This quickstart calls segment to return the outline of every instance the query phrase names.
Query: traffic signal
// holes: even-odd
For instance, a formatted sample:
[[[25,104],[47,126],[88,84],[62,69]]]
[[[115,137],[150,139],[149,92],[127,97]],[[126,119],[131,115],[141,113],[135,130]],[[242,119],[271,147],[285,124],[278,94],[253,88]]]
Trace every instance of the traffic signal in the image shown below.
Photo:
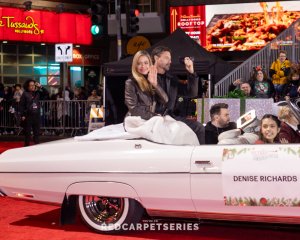
[[[139,30],[139,24],[138,26],[139,21],[139,17],[138,19],[139,14],[139,10],[134,8],[131,8],[129,12],[129,19],[127,19],[127,30],[128,36],[132,36],[136,35]]]
[[[108,13],[108,6],[107,1],[103,0],[92,0],[91,3],[91,19],[92,23],[91,32],[94,36],[100,36],[107,35],[108,33],[108,28],[107,30],[108,24],[108,17],[107,19]]]

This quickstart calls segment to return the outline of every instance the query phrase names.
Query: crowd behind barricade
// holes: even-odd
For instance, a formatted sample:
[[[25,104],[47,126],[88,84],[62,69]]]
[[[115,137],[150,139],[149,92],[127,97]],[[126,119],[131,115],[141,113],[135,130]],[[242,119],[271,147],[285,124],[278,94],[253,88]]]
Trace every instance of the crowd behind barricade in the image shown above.
[[[63,99],[63,90],[61,89],[51,95],[44,87],[42,92],[40,88],[35,86],[35,91],[40,92],[38,108],[38,119],[43,135],[62,135],[64,129],[68,135],[79,135],[86,134],[88,126],[90,108],[93,106],[97,107],[103,105],[102,92],[101,86],[88,92],[84,87],[75,88],[72,90],[68,87],[65,88],[65,96]],[[19,135],[25,127],[22,123],[22,108],[21,103],[22,95],[26,92],[23,87],[19,84],[12,86],[5,86],[0,82],[0,135]]]

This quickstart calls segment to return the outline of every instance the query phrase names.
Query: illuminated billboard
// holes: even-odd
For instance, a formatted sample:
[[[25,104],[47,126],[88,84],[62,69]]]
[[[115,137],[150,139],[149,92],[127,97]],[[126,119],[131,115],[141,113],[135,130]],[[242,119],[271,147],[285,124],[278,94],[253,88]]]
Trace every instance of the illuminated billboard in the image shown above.
[[[233,4],[211,5],[202,6],[204,13],[201,14],[205,16],[205,29],[201,29],[202,33],[205,31],[205,40],[203,33],[202,38],[201,45],[210,51],[237,51],[258,50],[265,46],[269,42],[275,38],[284,30],[300,17],[300,6],[299,1],[277,1],[275,2],[261,2],[253,3]],[[195,6],[186,6],[178,8],[186,8],[197,7]]]
[[[170,7],[170,30],[171,34],[173,32],[179,27],[185,31],[187,35],[188,35],[193,39],[203,46],[205,46],[206,39],[205,35],[206,33],[205,10],[205,6],[186,6],[184,7]]]

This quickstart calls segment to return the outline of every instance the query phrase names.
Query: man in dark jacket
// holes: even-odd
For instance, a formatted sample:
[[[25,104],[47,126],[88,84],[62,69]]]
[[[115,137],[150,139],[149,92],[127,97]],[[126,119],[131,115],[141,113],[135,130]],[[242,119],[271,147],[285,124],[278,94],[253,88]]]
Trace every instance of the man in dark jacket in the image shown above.
[[[230,122],[230,118],[228,109],[228,105],[225,103],[220,103],[213,105],[210,110],[210,113],[211,121],[208,122],[205,127],[205,143],[208,144],[217,144],[218,142],[218,136],[223,132],[237,128],[235,122]]]
[[[31,129],[33,133],[33,140],[35,144],[39,143],[40,120],[40,99],[48,92],[41,85],[41,84],[29,78],[24,84],[24,91],[21,97],[20,102],[20,106],[21,124],[23,127],[25,136],[24,145],[29,147],[30,141]]]
[[[167,47],[159,46],[154,48],[151,54],[152,60],[157,69],[158,75],[157,77],[158,83],[161,87],[168,95],[168,99],[167,108],[163,105],[158,103],[156,107],[156,113],[163,115],[169,114],[171,116],[175,119],[183,122],[191,128],[196,134],[200,144],[205,144],[205,130],[202,124],[198,122],[186,119],[185,117],[175,116],[174,112],[177,99],[178,99],[178,87],[179,81],[177,77],[169,73],[168,72],[170,68],[171,64],[171,50]],[[183,59],[184,64],[187,71],[187,81],[185,93],[185,97],[197,97],[198,91],[199,82],[199,78],[194,70],[194,63],[188,56]]]

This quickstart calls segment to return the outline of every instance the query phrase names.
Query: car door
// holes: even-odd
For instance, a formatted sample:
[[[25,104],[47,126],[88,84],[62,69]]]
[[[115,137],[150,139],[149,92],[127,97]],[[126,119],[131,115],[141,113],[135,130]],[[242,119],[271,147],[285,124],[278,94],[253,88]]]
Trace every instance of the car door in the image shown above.
[[[216,145],[203,145],[195,148],[191,160],[191,192],[192,198],[196,208],[197,212],[213,212],[217,209],[221,210],[223,201],[222,182],[222,168],[221,163],[223,151],[224,146]]]
[[[233,220],[238,220],[274,222],[300,222],[300,209],[299,211],[300,196],[298,189],[300,185],[300,176],[299,172],[300,158],[300,148],[299,144],[288,144],[284,145],[278,144],[270,145],[264,144],[260,145],[204,145],[195,148],[191,159],[191,194],[199,218],[203,218]],[[235,203],[228,201],[228,195],[235,194],[240,194]],[[249,191],[250,195],[244,195],[242,193]],[[257,201],[253,196],[258,195]]]

